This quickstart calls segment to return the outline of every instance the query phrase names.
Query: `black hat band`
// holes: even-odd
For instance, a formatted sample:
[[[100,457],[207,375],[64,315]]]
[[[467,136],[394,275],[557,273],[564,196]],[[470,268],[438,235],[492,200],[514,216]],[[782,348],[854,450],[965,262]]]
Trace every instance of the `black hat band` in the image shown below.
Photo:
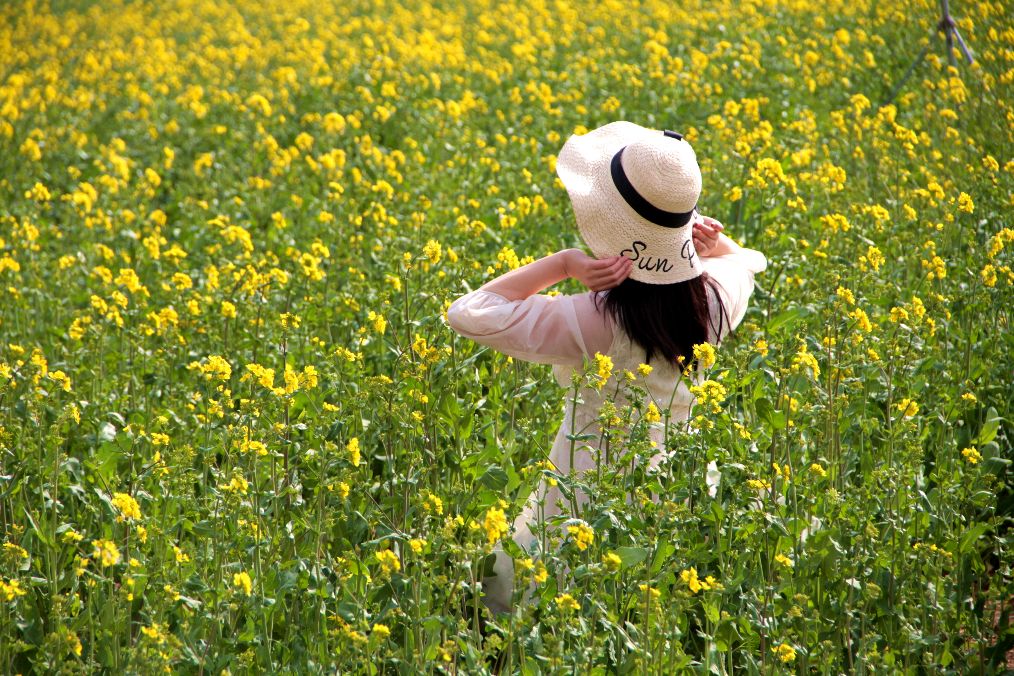
[[[668,228],[677,228],[682,227],[690,221],[694,210],[680,213],[664,211],[655,206],[637,192],[627,177],[622,165],[621,157],[626,146],[614,155],[611,162],[611,173],[613,182],[620,194],[630,207],[640,216],[651,223]],[[666,130],[664,135],[682,141],[682,135]]]

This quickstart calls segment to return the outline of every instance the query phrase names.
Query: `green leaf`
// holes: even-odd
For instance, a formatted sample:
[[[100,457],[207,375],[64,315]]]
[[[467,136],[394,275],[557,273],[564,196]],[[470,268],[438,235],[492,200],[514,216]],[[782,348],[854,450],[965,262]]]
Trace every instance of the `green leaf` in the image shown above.
[[[996,438],[1000,424],[1004,418],[999,416],[995,408],[990,407],[987,412],[986,421],[974,441],[974,445],[979,446],[986,444],[992,441]]]
[[[658,547],[652,560],[650,572],[655,575],[662,567],[665,562],[671,555],[675,551],[676,547],[672,542],[664,541]]]
[[[790,327],[807,314],[806,309],[796,307],[780,313],[770,320],[767,327],[769,332],[775,332],[784,327]]]
[[[509,478],[507,473],[504,469],[497,465],[492,465],[486,469],[484,473],[478,479],[479,483],[488,488],[494,491],[498,491],[502,490],[506,487]]]
[[[646,559],[649,553],[647,549],[643,547],[637,547],[627,546],[616,549],[614,553],[621,559],[621,570],[626,570],[640,563]]]
[[[117,469],[118,463],[123,454],[120,448],[113,442],[106,442],[101,445],[90,459],[87,459],[85,463],[89,470],[100,478],[103,483],[109,484],[117,473]]]
[[[32,531],[39,540],[44,544],[50,547],[54,546],[54,541],[47,530],[41,529],[36,522],[27,508],[23,507],[23,510],[31,526]]]
[[[775,410],[770,400],[766,397],[762,397],[755,402],[755,406],[758,418],[771,430],[786,428],[786,418],[783,412]]]
[[[989,529],[989,524],[980,522],[971,527],[962,534],[959,540],[958,553],[962,554],[973,550],[975,541]]]

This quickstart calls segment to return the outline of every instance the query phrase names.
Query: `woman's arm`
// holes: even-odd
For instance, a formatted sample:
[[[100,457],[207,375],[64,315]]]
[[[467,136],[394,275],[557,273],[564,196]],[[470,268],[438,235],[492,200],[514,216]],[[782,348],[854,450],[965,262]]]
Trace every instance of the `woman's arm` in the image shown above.
[[[592,258],[579,249],[565,249],[506,273],[484,284],[480,289],[498,294],[511,301],[522,300],[570,277],[577,279],[589,289],[594,291],[612,288],[624,280],[629,274],[632,268],[632,261],[623,255],[599,260]]]
[[[457,299],[449,306],[446,316],[449,326],[461,335],[511,356],[534,362],[580,366],[583,358],[608,349],[613,336],[612,325],[597,311],[590,294],[547,296],[538,292],[569,277],[577,279],[594,291],[615,287],[629,275],[632,262],[624,257],[596,260],[576,248],[555,253],[497,277],[476,290]]]

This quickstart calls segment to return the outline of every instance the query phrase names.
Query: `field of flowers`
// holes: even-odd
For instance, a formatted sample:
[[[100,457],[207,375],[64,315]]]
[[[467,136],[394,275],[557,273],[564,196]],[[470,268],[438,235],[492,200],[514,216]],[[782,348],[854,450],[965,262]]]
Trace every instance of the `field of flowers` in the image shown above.
[[[1014,30],[1006,1],[956,2],[951,7],[977,60],[951,66],[938,36],[894,102],[885,101],[939,18],[935,1],[516,2],[15,0],[0,11],[0,673],[55,672],[650,673],[988,673],[1003,670],[1012,634],[1011,340],[1014,158]],[[452,299],[507,269],[579,241],[565,191],[554,177],[555,156],[566,137],[619,118],[682,132],[694,143],[704,174],[703,212],[722,220],[732,236],[769,256],[750,311],[708,375],[725,391],[669,442],[678,452],[663,474],[647,478],[648,448],[590,478],[558,475],[546,461],[564,395],[545,366],[518,363],[454,335],[443,314]],[[519,583],[536,582],[536,596],[509,616],[491,617],[478,600],[479,581],[498,540],[518,555],[505,528],[541,476],[588,491],[592,499],[538,560],[518,560]],[[643,434],[643,411],[603,411],[614,436]],[[637,374],[612,373],[609,383],[636,388]]]

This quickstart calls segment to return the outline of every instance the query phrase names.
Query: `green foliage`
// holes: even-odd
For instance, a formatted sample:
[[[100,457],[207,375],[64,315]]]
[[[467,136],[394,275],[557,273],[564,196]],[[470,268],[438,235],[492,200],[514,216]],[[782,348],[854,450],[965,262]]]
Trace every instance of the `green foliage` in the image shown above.
[[[0,15],[0,672],[377,673],[952,673],[1000,671],[1011,648],[1011,432],[1012,184],[1011,31],[1003,3],[959,3],[952,8],[978,61],[951,69],[935,44],[895,103],[880,106],[937,20],[932,2],[632,3],[113,2],[6,2]],[[673,424],[665,442],[675,453],[654,472],[642,410],[619,409],[605,431],[624,452],[587,476],[562,475],[545,462],[565,394],[546,367],[514,361],[455,336],[443,318],[449,301],[523,261],[578,242],[568,201],[552,170],[567,135],[620,118],[680,131],[694,144],[705,176],[702,209],[768,258],[747,316],[709,373],[728,393],[716,412],[698,406],[690,431]],[[528,562],[508,536],[503,545],[517,559],[518,591],[534,590],[510,615],[492,616],[478,600],[494,544],[542,477],[591,497],[541,535],[542,556]]]

